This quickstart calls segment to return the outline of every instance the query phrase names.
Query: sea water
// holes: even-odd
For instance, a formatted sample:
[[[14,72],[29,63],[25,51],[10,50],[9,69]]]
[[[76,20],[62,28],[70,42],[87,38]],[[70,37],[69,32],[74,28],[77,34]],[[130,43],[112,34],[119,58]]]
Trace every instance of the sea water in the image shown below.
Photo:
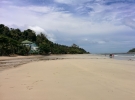
[[[135,53],[131,53],[133,54],[114,54],[114,59],[123,60],[135,60]]]
[[[109,58],[111,59],[124,60],[131,60],[135,61],[135,53],[125,53],[121,54],[123,53],[119,54],[121,53],[115,53],[117,54],[113,53],[114,57],[110,58],[110,57],[109,54],[98,54],[96,54],[101,56],[102,55],[102,57],[104,56]]]

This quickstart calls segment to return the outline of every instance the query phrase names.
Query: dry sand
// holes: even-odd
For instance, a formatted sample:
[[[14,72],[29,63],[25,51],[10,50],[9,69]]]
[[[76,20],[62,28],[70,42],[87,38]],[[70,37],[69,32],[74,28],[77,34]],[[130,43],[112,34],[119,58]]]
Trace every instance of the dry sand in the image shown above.
[[[55,60],[41,61],[29,63],[18,67],[6,70],[0,72],[0,100],[135,100],[135,62],[133,61],[127,61],[108,59],[98,59],[100,58],[86,59],[82,58],[75,56],[74,58],[72,55],[72,59]]]

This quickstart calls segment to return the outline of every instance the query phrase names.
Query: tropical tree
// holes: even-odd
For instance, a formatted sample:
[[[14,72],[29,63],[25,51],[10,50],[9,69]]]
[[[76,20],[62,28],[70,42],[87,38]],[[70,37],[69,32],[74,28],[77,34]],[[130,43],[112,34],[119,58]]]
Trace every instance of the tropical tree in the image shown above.
[[[135,52],[135,48],[132,49],[127,52]]]
[[[10,29],[6,26],[2,24],[0,24],[0,55],[8,55],[15,54],[24,55],[28,55],[30,53],[31,49],[31,47],[28,47],[21,44],[22,41],[27,40],[32,41],[30,42],[36,43],[39,47],[40,54],[46,54],[50,52],[54,54],[65,54],[69,53],[74,54],[78,54],[87,53],[83,48],[79,48],[79,46],[75,44],[73,44],[73,45],[69,47],[69,46],[62,45],[55,43],[54,43],[48,39],[46,35],[43,33],[41,33],[37,35],[36,34],[33,30],[29,29],[23,31],[23,32],[19,29],[10,28]]]

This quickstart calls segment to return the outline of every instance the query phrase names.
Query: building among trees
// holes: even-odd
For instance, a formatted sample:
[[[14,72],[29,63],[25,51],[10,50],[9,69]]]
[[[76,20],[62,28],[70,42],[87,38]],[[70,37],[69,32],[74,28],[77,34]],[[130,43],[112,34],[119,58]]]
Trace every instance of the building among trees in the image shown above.
[[[21,43],[29,49],[29,53],[37,53],[38,51],[38,46],[34,43],[30,41],[26,40],[22,41]]]
[[[19,29],[10,28],[4,25],[5,24],[0,24],[0,56],[4,56],[17,55],[21,55],[38,54],[42,54],[40,55],[49,54],[51,52],[53,54],[83,54],[90,53],[88,52],[82,48],[81,49],[78,45],[74,44],[71,46],[62,45],[54,42],[50,41],[44,33],[36,34],[33,30],[29,29],[22,31]]]

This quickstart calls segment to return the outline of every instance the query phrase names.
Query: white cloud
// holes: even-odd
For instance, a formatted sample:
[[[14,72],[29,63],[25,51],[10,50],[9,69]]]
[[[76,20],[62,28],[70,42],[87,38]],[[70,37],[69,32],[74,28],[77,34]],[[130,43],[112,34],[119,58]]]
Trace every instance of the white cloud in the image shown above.
[[[92,44],[98,44],[99,45],[107,43],[105,42],[107,41],[99,40],[89,40],[89,43]]]
[[[115,19],[115,18],[118,14],[118,12],[111,13],[107,13],[102,9],[106,9],[105,7],[99,6],[95,7],[93,12],[91,12],[89,17],[75,17],[73,14],[59,11],[58,12],[57,8],[44,6],[45,7],[34,6],[24,7],[10,6],[6,8],[3,8],[3,10],[0,10],[1,14],[2,14],[2,18],[0,18],[0,21],[7,22],[5,23],[9,25],[14,24],[20,26],[26,25],[30,26],[34,26],[34,28],[30,27],[34,30],[40,31],[45,29],[47,31],[51,31],[55,32],[57,31],[64,34],[71,34],[75,35],[84,34],[107,34],[119,32],[132,32],[133,30],[126,26],[121,24],[120,20]],[[36,12],[40,12],[44,13],[46,14],[41,14]],[[109,18],[113,21],[107,20],[105,19]],[[9,12],[9,8],[11,11],[13,12]],[[111,9],[113,8],[109,8],[107,9]],[[117,25],[115,24],[120,23]],[[40,28],[38,27],[39,25],[40,27]],[[42,26],[42,30],[41,28]],[[41,11],[40,10],[41,8]]]
[[[40,7],[36,6],[28,7],[23,7],[11,6],[7,8],[2,10],[1,9],[2,14],[2,18],[0,18],[0,21],[4,21],[3,20],[9,25],[14,24],[19,26],[28,25],[26,26],[31,26],[32,29],[38,31],[43,31],[43,30],[56,32],[57,31],[60,33],[72,35],[87,34],[108,34],[118,32],[132,32],[133,30],[129,28],[124,25],[115,25],[115,21],[101,21],[97,20],[101,17],[102,19],[103,13],[102,16],[95,14],[95,16],[93,15],[88,18],[75,17],[70,13],[63,12],[52,10],[49,13],[49,10],[47,10],[52,8],[46,7]],[[35,9],[37,9],[36,11],[39,11],[39,7],[41,9],[48,9],[44,12],[48,12],[48,13],[40,15],[41,14],[31,11],[32,8],[35,11]],[[9,12],[9,8],[11,11],[13,12]],[[42,30],[41,28],[42,26]],[[42,13],[42,10],[41,11]],[[95,21],[96,20],[98,21]]]
[[[59,3],[70,4],[72,1],[73,0],[54,0]]]
[[[93,1],[91,0],[53,0],[59,3],[68,4],[78,4],[83,3],[89,1]]]
[[[124,24],[134,29],[135,29],[135,20],[134,20],[130,18],[125,18],[124,20]]]
[[[42,7],[38,6],[37,7],[33,6],[29,6],[28,9],[28,10],[38,12],[43,13],[47,13],[53,11],[53,8],[45,7],[46,6]]]
[[[47,33],[47,37],[50,41],[55,42],[57,41],[54,35],[55,34],[49,33]]]
[[[55,38],[54,34],[50,33],[46,31],[44,31],[46,30],[38,26],[28,26],[27,28],[32,30],[36,32],[36,34],[40,34],[41,33],[45,34],[50,41],[55,42],[56,42],[56,38]]]
[[[98,44],[103,44],[107,42],[104,41],[97,41]]]
[[[0,3],[1,4],[12,4],[12,2],[8,0],[1,0]]]
[[[88,38],[83,38],[82,41],[89,41]]]
[[[79,14],[83,14],[84,10],[87,14],[87,15],[78,16],[77,14],[69,11],[63,11],[64,8],[58,8],[55,6],[13,6],[15,5],[1,6],[0,9],[0,21],[1,23],[9,26],[13,26],[16,28],[25,29],[29,28],[33,30],[37,33],[43,32],[47,35],[48,39],[54,42],[59,41],[62,43],[64,42],[72,44],[73,42],[76,43],[76,42],[85,45],[85,44],[93,46],[102,46],[102,47],[106,45],[109,47],[110,44],[114,45],[118,44],[121,40],[119,40],[120,38],[124,38],[124,36],[120,37],[116,43],[112,42],[108,42],[104,41],[103,36],[107,35],[110,36],[114,36],[111,34],[118,33],[118,34],[125,33],[134,33],[135,22],[134,19],[135,11],[134,13],[135,8],[134,4],[120,4],[122,5],[115,4],[107,6],[100,3],[89,3],[85,5],[81,3],[88,1],[86,0],[68,0],[70,1],[64,0],[56,0],[58,1],[62,3],[62,2],[68,4],[76,4],[77,6],[72,5]],[[86,36],[91,36],[95,35],[97,36],[100,34],[101,37],[97,39],[88,37]],[[133,42],[123,42],[127,44],[133,44]],[[131,39],[126,36],[125,37],[128,40],[133,40],[135,39]],[[109,40],[113,40],[115,38],[113,38]],[[59,36],[61,38],[58,40]],[[76,38],[76,37],[80,37],[81,38]],[[123,24],[123,20],[124,18],[124,22]],[[85,36],[84,38],[81,36]],[[91,8],[92,10],[88,9]]]
[[[34,30],[35,32],[39,34],[40,33],[42,32],[43,33],[46,31],[42,28],[38,26],[28,26],[28,29]]]

